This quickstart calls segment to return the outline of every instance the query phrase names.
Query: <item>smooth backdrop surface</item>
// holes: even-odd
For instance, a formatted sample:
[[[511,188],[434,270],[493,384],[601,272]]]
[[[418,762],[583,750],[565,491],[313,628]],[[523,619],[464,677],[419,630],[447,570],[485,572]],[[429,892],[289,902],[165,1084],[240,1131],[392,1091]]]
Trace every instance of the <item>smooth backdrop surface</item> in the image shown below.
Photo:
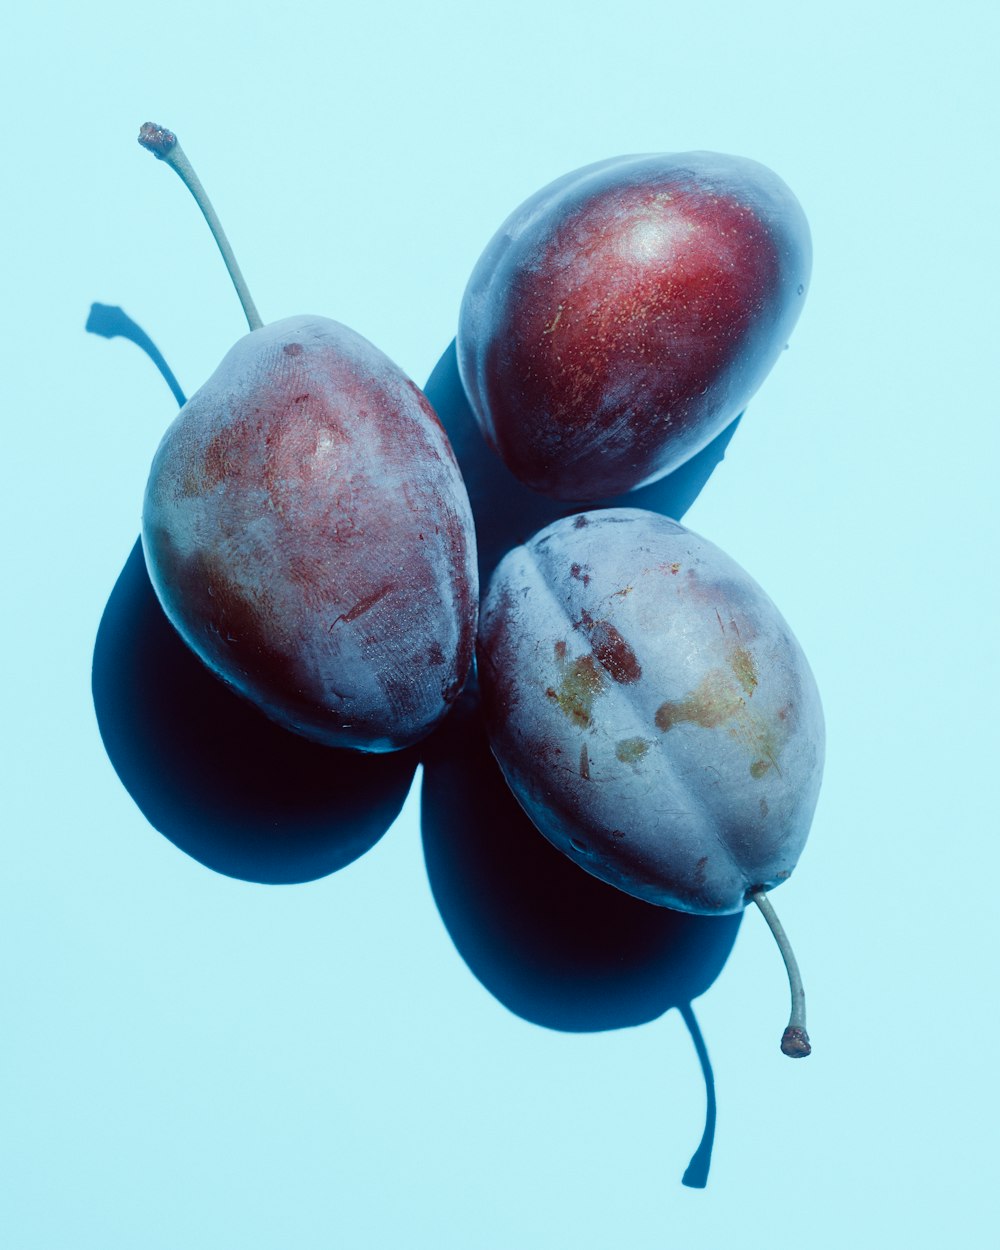
[[[998,596],[996,586],[997,21],[993,5],[616,4],[224,5],[211,1],[162,7],[40,5],[5,19],[3,261],[4,818],[1,849],[0,1240],[14,1250],[435,1247],[439,1250],[651,1250],[655,1247],[985,1246],[996,1223],[996,720]],[[775,168],[798,194],[812,226],[816,262],[807,306],[789,347],[684,520],[742,562],[780,606],[810,658],[826,705],[827,773],[810,842],[793,880],[775,896],[805,972],[815,1055],[792,1065],[776,1049],[787,1006],[779,960],[759,917],[747,916],[718,975],[693,1004],[715,1078],[718,1126],[707,1189],[680,1184],[705,1125],[706,1084],[685,1020],[673,1007],[632,1028],[551,1027],[509,1009],[455,946],[463,879],[453,880],[448,924],[417,777],[392,783],[400,817],[354,861],[308,884],[259,884],[218,873],[155,829],[113,765],[99,730],[91,679],[98,628],[136,538],[147,465],[176,403],[147,357],[128,341],[84,332],[92,302],[121,306],[150,335],[189,394],[245,328],[203,221],[177,181],[134,143],[140,122],[175,128],[214,198],[265,320],[310,311],[347,321],[424,384],[449,346],[467,273],[506,213],[558,174],[614,153],[705,148],[751,156]],[[192,753],[208,794],[217,751],[231,784],[205,828],[225,824],[243,784],[267,786],[281,818],[281,751],[242,760],[192,713]],[[127,637],[141,613],[101,653],[139,712],[118,743],[143,751],[144,676],[124,666],[148,641]],[[149,785],[180,828],[189,796],[175,756],[143,757]]]

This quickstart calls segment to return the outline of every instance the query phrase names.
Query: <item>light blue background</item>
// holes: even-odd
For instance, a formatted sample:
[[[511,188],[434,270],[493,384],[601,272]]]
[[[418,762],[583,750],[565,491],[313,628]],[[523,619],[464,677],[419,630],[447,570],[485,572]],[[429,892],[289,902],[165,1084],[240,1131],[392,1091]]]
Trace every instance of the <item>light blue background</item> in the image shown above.
[[[616,4],[225,5],[211,1],[154,8],[46,6],[6,19],[4,105],[4,665],[0,1239],[15,1250],[433,1246],[448,1250],[603,1250],[607,1247],[985,1245],[996,1222],[997,561],[996,557],[997,119],[993,5]],[[432,897],[420,843],[418,786],[385,838],[348,868],[306,886],[266,887],[222,877],[182,853],[146,822],[108,762],[89,689],[94,638],[108,597],[136,537],[143,481],[174,401],[147,359],[130,344],[83,333],[91,302],[119,303],[150,333],[190,394],[245,328],[210,238],[178,181],[134,144],[148,118],[175,128],[216,202],[265,320],[311,311],[347,321],[423,383],[452,338],[464,280],[506,212],[555,175],[615,153],[706,148],[752,156],[780,172],[804,203],[815,241],[813,286],[799,327],[686,522],[738,558],[775,599],[809,655],[826,704],[829,744],[826,780],[809,845],[792,883],[776,897],[805,972],[815,1056],[792,1065],[776,1050],[788,991],[760,917],[747,916],[722,975],[695,1006],[715,1072],[719,1113],[712,1175],[704,1192],[679,1184],[704,1122],[705,1091],[692,1043],[677,1011],[637,1028],[574,1035],[526,1023],[490,995],[457,954]]]

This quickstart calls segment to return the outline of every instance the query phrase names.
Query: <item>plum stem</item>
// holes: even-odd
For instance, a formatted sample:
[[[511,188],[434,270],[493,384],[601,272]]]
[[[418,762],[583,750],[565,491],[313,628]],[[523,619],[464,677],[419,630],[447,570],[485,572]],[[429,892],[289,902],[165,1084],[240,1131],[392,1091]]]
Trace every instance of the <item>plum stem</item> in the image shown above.
[[[794,1058],[805,1057],[811,1053],[811,1046],[806,1028],[805,994],[796,958],[783,927],[765,890],[757,889],[750,892],[750,897],[762,913],[776,941],[787,971],[791,996],[791,1012],[788,1024],[781,1039],[781,1051],[787,1056]]]
[[[173,132],[153,123],[146,122],[140,129],[138,143],[171,167],[182,180],[201,210],[217,244],[241,303],[251,331],[262,328],[263,324],[231,247],[212,204],[200,181]]]

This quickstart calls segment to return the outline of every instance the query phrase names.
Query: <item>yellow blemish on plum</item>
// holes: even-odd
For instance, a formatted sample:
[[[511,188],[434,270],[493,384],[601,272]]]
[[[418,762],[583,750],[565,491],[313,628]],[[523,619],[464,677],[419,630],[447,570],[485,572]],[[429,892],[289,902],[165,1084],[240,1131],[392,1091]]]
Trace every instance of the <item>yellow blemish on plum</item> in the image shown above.
[[[563,662],[563,674],[559,689],[551,691],[561,711],[575,724],[586,729],[591,723],[592,708],[595,697],[603,692],[605,683],[592,655],[586,655],[570,663]]]
[[[654,718],[657,728],[664,732],[683,722],[695,724],[703,728],[714,729],[731,722],[726,728],[726,733],[746,748],[752,759],[748,769],[755,780],[761,779],[773,768],[778,776],[782,775],[777,759],[786,736],[779,725],[771,725],[749,709],[737,683],[733,679],[734,673],[749,698],[756,684],[755,672],[745,666],[741,669],[734,660],[731,673],[725,669],[712,669],[684,699],[664,701],[657,710]]]
[[[733,670],[740,684],[749,698],[758,684],[758,679],[753,658],[749,651],[739,646],[734,651],[730,661]]]
[[[615,753],[619,761],[629,764],[635,764],[648,752],[649,744],[646,740],[640,737],[635,737],[619,740],[616,746]]]
[[[708,672],[695,689],[682,700],[666,701],[655,712],[655,725],[664,733],[680,722],[691,722],[706,728],[716,728],[737,714],[745,704],[744,699],[735,691],[730,677],[725,671],[716,669]]]

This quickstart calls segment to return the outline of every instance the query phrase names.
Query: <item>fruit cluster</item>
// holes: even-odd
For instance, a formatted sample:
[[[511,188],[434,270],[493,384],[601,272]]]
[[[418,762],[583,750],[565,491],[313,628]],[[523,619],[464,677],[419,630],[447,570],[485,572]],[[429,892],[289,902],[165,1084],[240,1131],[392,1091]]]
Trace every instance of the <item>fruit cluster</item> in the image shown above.
[[[143,510],[142,542],[152,584],[178,634],[210,669],[284,728],[329,746],[372,752],[392,751],[427,737],[446,716],[475,665],[491,747],[515,796],[542,834],[594,876],[659,906],[705,915],[739,912],[752,899],[772,926],[789,970],[794,1008],[781,1048],[793,1057],[809,1053],[801,982],[767,893],[791,874],[808,833],[823,768],[823,711],[806,660],[777,609],[744,570],[710,543],[658,513],[623,507],[572,511],[503,555],[480,604],[474,518],[480,501],[470,499],[447,437],[425,395],[375,347],[341,324],[310,315],[262,325],[217,218],[173,134],[147,123],[139,141],[177,171],[198,200],[225,256],[251,327],[171,425],[154,459]],[[811,264],[808,228],[795,198],[774,174],[753,162],[707,152],[606,160],[557,180],[518,208],[499,229],[474,270],[461,309],[457,348],[462,382],[485,439],[521,483],[578,508],[655,481],[691,459],[740,414],[783,349],[803,302]]]

